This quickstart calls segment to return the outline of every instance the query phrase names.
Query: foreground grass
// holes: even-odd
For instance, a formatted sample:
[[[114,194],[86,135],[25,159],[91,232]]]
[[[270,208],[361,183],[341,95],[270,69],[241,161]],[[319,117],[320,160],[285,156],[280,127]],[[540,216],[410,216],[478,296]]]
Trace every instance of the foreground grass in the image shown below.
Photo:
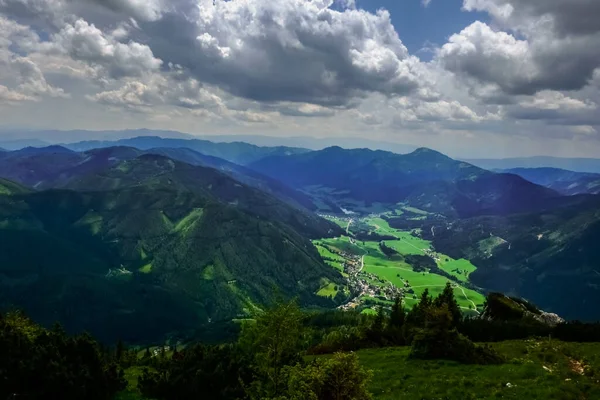
[[[520,400],[541,399],[572,400],[589,399],[600,399],[600,343],[565,343],[553,340],[542,339],[536,340],[509,341],[491,344],[506,360],[506,364],[486,366],[459,364],[451,361],[433,360],[412,360],[408,358],[410,347],[361,350],[357,352],[361,364],[374,373],[369,388],[375,400],[419,399],[424,400],[516,399]],[[132,367],[125,372],[130,387],[117,396],[118,400],[144,399],[137,389],[137,381],[142,371],[141,367]]]
[[[128,385],[127,389],[123,391],[116,396],[116,400],[140,400],[144,399],[137,387],[138,381],[143,372],[143,367],[131,367],[125,370],[125,378],[127,381]]]
[[[532,341],[512,341],[492,344],[507,360],[506,364],[490,366],[465,365],[447,361],[408,360],[410,347],[362,350],[357,352],[362,365],[374,372],[370,388],[375,400],[418,399],[559,399],[600,399],[600,386],[598,372],[600,368],[600,343],[587,344],[567,343],[546,340]]]

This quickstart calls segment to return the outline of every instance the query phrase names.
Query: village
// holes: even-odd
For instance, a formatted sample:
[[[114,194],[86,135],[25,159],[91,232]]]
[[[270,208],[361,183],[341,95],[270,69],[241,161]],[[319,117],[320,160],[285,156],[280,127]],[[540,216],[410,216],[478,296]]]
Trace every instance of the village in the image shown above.
[[[397,296],[404,297],[405,293],[409,293],[409,288],[407,283],[405,288],[398,288],[390,282],[383,279],[373,274],[369,273],[363,271],[364,260],[364,256],[360,256],[336,249],[329,249],[346,260],[343,265],[344,272],[348,275],[348,284],[352,297],[348,302],[338,307],[339,309],[346,310],[354,309],[365,302],[365,299],[373,299],[383,301],[393,301]]]

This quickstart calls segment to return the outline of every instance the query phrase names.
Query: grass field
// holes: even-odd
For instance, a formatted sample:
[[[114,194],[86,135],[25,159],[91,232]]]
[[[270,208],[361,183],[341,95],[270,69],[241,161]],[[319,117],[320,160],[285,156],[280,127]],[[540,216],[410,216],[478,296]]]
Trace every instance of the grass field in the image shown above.
[[[407,281],[414,292],[414,296],[418,299],[424,290],[428,289],[431,295],[435,297],[442,291],[448,280],[446,277],[432,273],[413,271],[412,266],[406,263],[401,256],[389,258],[381,252],[378,241],[356,241],[352,243],[349,237],[343,236],[338,238],[320,240],[319,242],[348,253],[360,256],[364,255],[364,272],[373,274],[399,287],[403,287]],[[363,219],[361,223],[371,225],[376,232],[382,235],[390,235],[400,239],[384,241],[386,245],[394,249],[401,255],[425,255],[424,250],[430,248],[431,242],[412,235],[408,232],[397,230],[391,227],[385,219],[377,217]],[[468,282],[468,276],[477,269],[470,261],[463,259],[455,260],[443,254],[436,254],[439,258],[437,263],[441,269],[456,277],[462,282]],[[455,287],[455,295],[460,306],[465,310],[482,305],[485,299],[483,295],[473,290],[462,287]],[[337,256],[321,246],[316,246],[322,255],[328,257]],[[404,297],[409,308],[417,301],[410,296]]]
[[[544,339],[499,342],[491,344],[506,360],[505,364],[485,366],[459,364],[455,362],[439,360],[409,360],[410,347],[360,350],[356,352],[363,367],[373,372],[369,388],[374,400],[439,400],[509,399],[518,400],[589,400],[600,399],[600,343],[567,343]],[[124,371],[129,387],[117,396],[116,400],[128,400],[143,399],[137,388],[137,381],[142,372],[142,367],[132,367]],[[374,312],[368,308],[365,313]]]
[[[397,237],[400,240],[394,241],[386,241],[386,245],[394,249],[402,254],[414,254],[421,255],[423,254],[423,250],[429,248],[431,244],[429,241],[413,236],[408,232],[400,231],[390,227],[387,221],[381,218],[369,218],[364,221],[373,226],[378,234]]]
[[[373,372],[373,378],[369,388],[375,400],[420,399],[446,399],[450,400],[479,399],[554,399],[558,400],[583,399],[600,399],[600,385],[597,376],[585,376],[575,371],[577,365],[588,366],[587,371],[595,370],[597,374],[600,368],[600,343],[583,344],[541,341],[532,341],[511,341],[492,344],[508,361],[504,365],[484,366],[465,365],[447,361],[438,361],[408,360],[409,347],[362,350],[357,352],[362,365]]]
[[[469,260],[464,259],[454,260],[446,256],[442,256],[438,262],[438,266],[443,270],[452,275],[457,277],[460,281],[468,281],[469,275],[477,269]],[[445,261],[447,259],[450,261]]]
[[[344,262],[344,258],[335,253],[331,252],[327,247],[316,245],[318,246],[316,246],[318,250],[320,255],[327,258],[332,259],[339,262]]]
[[[336,291],[336,284],[332,283],[328,283],[322,287],[321,288],[317,293],[317,295],[324,297],[330,297],[334,298],[338,291],[337,289]]]

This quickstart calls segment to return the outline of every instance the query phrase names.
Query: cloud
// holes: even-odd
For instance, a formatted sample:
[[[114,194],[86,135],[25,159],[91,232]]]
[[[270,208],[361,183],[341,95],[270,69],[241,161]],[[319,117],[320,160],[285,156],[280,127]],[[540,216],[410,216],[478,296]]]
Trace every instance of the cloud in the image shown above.
[[[477,21],[451,37],[438,53],[438,58],[444,67],[469,82],[471,87],[482,84],[496,86],[499,91],[512,95],[527,94],[531,95],[544,90],[579,90],[588,85],[596,68],[600,67],[600,52],[589,51],[600,43],[600,32],[598,19],[588,17],[599,13],[600,3],[592,0],[575,0],[567,2],[556,0],[464,0],[463,8],[468,11],[481,11],[488,12],[497,26],[507,31],[493,29],[490,25]],[[580,27],[576,22],[579,17],[582,22]]]
[[[185,14],[167,13],[159,21],[144,24],[149,45],[156,56],[168,62],[180,65],[198,80],[215,85],[237,96],[264,102],[287,101],[325,105],[343,105],[354,97],[362,97],[371,92],[399,95],[412,93],[422,85],[422,66],[418,58],[410,55],[394,29],[388,11],[380,10],[373,14],[363,10],[345,9],[340,11],[331,9],[332,1],[289,0],[273,2],[258,0],[235,1],[201,0]]]
[[[67,55],[73,59],[83,61],[91,65],[104,68],[110,78],[116,79],[128,76],[140,76],[144,73],[158,70],[162,66],[162,61],[154,56],[151,49],[146,45],[131,41],[127,43],[121,43],[85,20],[79,19],[73,23],[65,25],[57,34],[53,35],[51,43],[46,51]]]
[[[3,85],[0,85],[0,104],[13,104],[24,101],[31,101],[35,100],[35,98],[11,89],[10,89]]]
[[[24,57],[18,57],[13,60],[12,63],[18,72],[18,79],[19,83],[18,88],[21,92],[29,96],[37,97],[46,95],[52,97],[67,97],[63,89],[54,87],[46,81],[45,77],[36,63]]]
[[[600,52],[592,51],[600,41],[597,16],[598,1],[576,0],[463,0],[463,11],[485,12],[491,16],[487,22],[473,21],[456,32],[442,46],[427,44],[434,60],[424,62],[409,52],[392,24],[393,15],[384,10],[369,12],[352,0],[0,0],[0,103],[0,118],[13,124],[28,123],[30,114],[59,125],[89,125],[97,128],[148,125],[198,132],[240,132],[239,126],[252,133],[343,135],[364,135],[408,137],[418,143],[420,136],[444,138],[525,135],[535,138],[596,138],[600,127]],[[74,118],[57,120],[56,109],[65,106]]]
[[[168,2],[167,0],[85,0],[89,2],[95,3],[118,13],[123,13],[137,19],[144,21],[154,21],[160,18],[165,7]]]
[[[476,0],[464,0],[463,8],[468,11],[484,11],[489,13],[498,20],[507,23],[524,31],[535,29],[536,21],[545,20],[552,24],[553,31],[562,36],[573,35],[588,35],[600,32],[600,21],[597,16],[600,15],[600,2],[595,0]]]
[[[421,0],[421,2],[424,7],[428,7],[430,5],[431,1],[432,0]]]

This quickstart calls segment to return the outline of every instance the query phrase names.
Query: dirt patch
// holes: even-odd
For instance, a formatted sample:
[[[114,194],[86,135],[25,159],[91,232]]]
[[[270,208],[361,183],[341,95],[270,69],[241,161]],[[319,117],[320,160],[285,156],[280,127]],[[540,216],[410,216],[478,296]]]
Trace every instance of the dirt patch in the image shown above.
[[[585,371],[585,366],[579,361],[571,359],[569,362],[569,366],[572,371],[581,375],[583,375]]]

